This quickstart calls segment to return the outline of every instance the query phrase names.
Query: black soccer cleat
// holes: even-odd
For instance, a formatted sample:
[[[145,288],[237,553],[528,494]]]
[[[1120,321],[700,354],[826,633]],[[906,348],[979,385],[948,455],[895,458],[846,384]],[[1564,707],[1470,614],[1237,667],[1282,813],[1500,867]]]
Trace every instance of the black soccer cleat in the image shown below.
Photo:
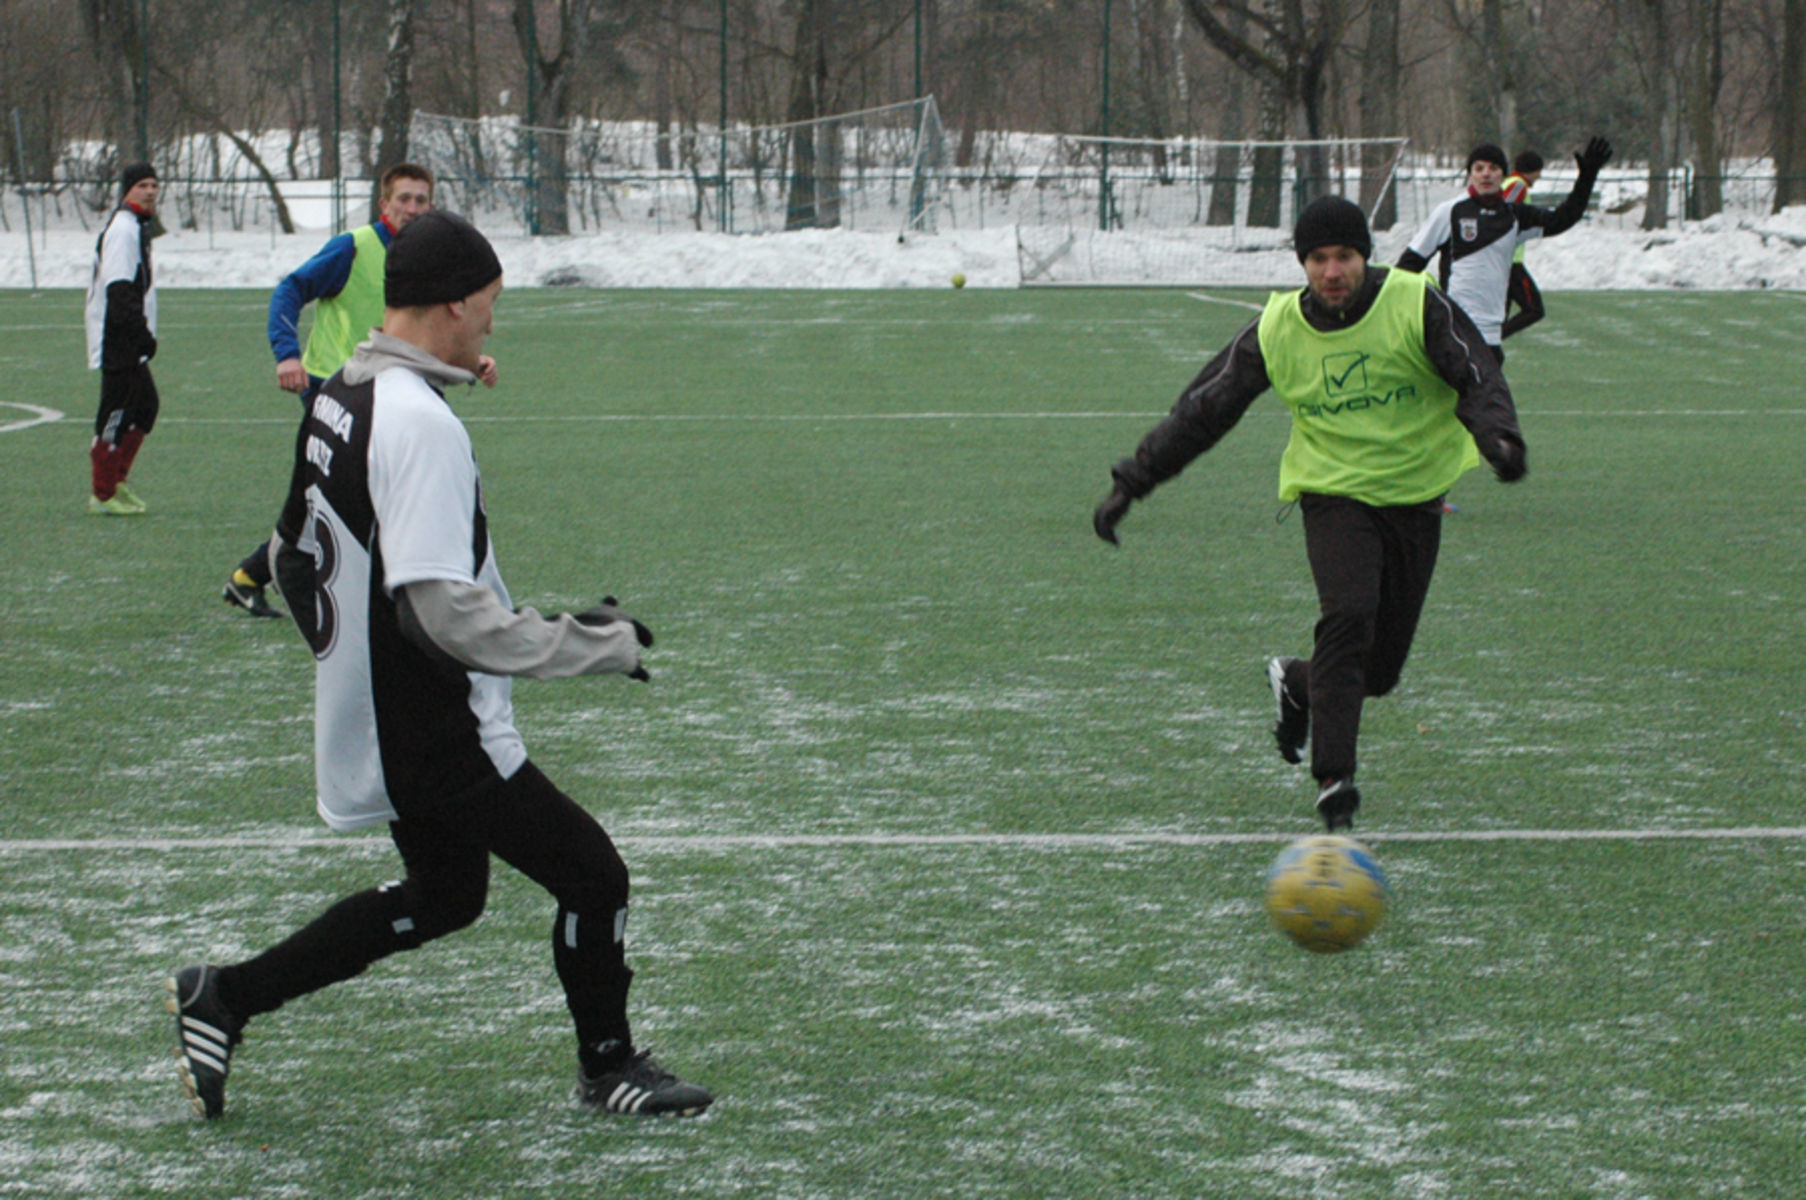
[[[1315,803],[1316,810],[1325,823],[1328,832],[1334,833],[1352,830],[1353,818],[1361,803],[1360,792],[1352,780],[1344,778],[1323,781]]]
[[[1309,728],[1308,698],[1302,701],[1296,697],[1286,683],[1287,674],[1302,663],[1294,657],[1276,657],[1268,661],[1267,673],[1277,708],[1277,716],[1274,733],[1280,755],[1290,764],[1301,763],[1307,745]]]
[[[179,1078],[197,1114],[213,1120],[223,1115],[226,1083],[233,1048],[240,1042],[243,1023],[221,1004],[217,990],[218,968],[211,965],[193,965],[179,969],[165,981],[166,1007],[177,1019]]]
[[[262,618],[279,618],[282,614],[267,602],[264,587],[253,582],[238,580],[236,571],[227,581],[222,592],[222,601],[245,610],[250,616]]]
[[[590,1076],[578,1071],[578,1098],[583,1104],[611,1112],[638,1115],[695,1116],[708,1109],[713,1099],[712,1094],[700,1086],[685,1082],[661,1066],[645,1050],[632,1055],[616,1068]]]

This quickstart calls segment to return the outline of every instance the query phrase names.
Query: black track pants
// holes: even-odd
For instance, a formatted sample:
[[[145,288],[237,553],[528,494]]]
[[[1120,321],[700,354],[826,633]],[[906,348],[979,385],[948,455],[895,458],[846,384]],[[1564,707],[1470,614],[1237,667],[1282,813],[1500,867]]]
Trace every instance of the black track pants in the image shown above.
[[[575,1023],[580,1046],[588,1051],[603,1043],[632,1046],[625,1001],[632,974],[625,964],[624,935],[629,879],[625,864],[600,824],[528,762],[513,777],[428,806],[428,811],[406,813],[390,827],[407,872],[405,879],[348,896],[282,942],[253,959],[222,970],[221,1000],[244,1019],[275,1009],[287,1001],[362,973],[370,964],[399,951],[408,950],[473,923],[485,908],[491,853],[546,889],[558,903],[552,932],[554,964]]]
[[[1511,268],[1507,288],[1507,298],[1508,306],[1515,304],[1519,310],[1504,322],[1501,329],[1501,341],[1542,320],[1546,314],[1546,308],[1539,288],[1522,263],[1514,263]]]
[[[123,369],[102,369],[100,399],[94,426],[95,436],[113,445],[118,445],[123,435],[134,429],[147,435],[153,430],[160,408],[160,396],[148,366],[140,363]]]
[[[1300,499],[1308,555],[1321,606],[1309,673],[1312,772],[1318,780],[1352,777],[1357,766],[1356,748],[1364,699],[1386,694],[1397,684],[1411,645],[1436,564],[1440,541],[1441,501],[1405,507],[1376,507],[1343,497],[1308,494]]]

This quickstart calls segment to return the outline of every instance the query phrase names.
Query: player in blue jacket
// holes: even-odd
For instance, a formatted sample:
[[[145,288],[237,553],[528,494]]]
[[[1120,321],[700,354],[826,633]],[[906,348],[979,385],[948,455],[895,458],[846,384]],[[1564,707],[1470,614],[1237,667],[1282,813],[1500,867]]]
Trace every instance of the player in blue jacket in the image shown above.
[[[429,168],[404,161],[382,174],[378,220],[330,239],[320,251],[280,281],[271,296],[268,313],[268,340],[277,362],[277,386],[306,400],[340,367],[383,320],[383,281],[387,250],[396,234],[415,218],[433,208],[435,181]],[[259,618],[280,616],[266,601],[264,589],[271,582],[267,540],[236,566],[223,589],[222,599]],[[314,321],[304,349],[298,333],[303,308],[314,304]],[[494,362],[486,357],[481,379],[492,387],[496,381]]]

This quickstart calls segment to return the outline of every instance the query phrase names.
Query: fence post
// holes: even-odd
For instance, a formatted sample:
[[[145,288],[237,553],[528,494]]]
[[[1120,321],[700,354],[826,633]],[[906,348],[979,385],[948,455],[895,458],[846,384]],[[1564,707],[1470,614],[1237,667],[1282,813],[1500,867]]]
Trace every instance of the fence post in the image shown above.
[[[728,116],[728,43],[729,29],[727,0],[720,0],[719,65],[719,101],[718,202],[717,225],[720,232],[730,232],[728,209],[729,202],[727,154],[728,142],[727,122]]]
[[[1103,0],[1102,57],[1102,95],[1099,194],[1099,231],[1108,231],[1110,227],[1109,139],[1110,135],[1110,50],[1111,0]]]

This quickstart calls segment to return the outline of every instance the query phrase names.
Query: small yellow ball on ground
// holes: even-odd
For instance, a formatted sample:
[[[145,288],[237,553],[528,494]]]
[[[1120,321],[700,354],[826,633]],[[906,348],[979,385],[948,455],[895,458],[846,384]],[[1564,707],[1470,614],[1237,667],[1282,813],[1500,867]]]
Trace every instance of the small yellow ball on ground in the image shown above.
[[[954,288],[963,288],[966,283],[966,278],[964,274],[957,272],[953,274],[951,281]]]

